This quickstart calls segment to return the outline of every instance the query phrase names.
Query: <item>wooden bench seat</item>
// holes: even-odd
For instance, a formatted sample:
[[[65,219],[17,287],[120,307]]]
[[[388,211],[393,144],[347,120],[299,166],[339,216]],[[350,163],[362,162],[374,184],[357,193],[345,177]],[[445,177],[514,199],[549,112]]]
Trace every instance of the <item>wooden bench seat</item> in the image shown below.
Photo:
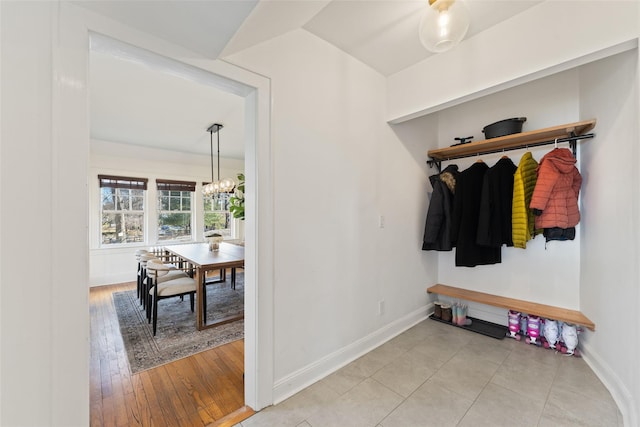
[[[437,284],[427,288],[427,292],[451,297],[463,300],[477,302],[483,304],[517,311],[528,314],[579,325],[583,326],[595,332],[595,324],[583,314],[579,311],[552,306],[511,298],[504,297],[476,291],[440,284]]]

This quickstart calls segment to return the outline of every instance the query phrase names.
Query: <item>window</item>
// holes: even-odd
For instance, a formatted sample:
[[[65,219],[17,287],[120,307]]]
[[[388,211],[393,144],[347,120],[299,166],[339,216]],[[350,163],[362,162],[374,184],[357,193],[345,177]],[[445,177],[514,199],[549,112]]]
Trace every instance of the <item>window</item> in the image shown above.
[[[231,214],[229,210],[229,194],[221,194],[214,196],[204,196],[204,231],[214,231],[220,234],[226,238],[232,237],[232,227]]]
[[[144,200],[147,187],[147,179],[98,175],[101,197],[101,241],[103,245],[129,243],[144,242]]]
[[[191,226],[192,216],[191,205],[192,207],[192,194],[195,190],[196,182],[191,182],[160,180],[156,180],[158,192],[158,241],[164,241],[168,240],[177,241],[188,241],[192,240],[192,230]]]

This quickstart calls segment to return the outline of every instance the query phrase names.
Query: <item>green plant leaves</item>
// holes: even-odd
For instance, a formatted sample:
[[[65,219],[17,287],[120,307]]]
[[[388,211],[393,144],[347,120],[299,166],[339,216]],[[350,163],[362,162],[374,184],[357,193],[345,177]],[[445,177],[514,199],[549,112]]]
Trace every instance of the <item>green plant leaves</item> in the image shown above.
[[[243,220],[245,219],[244,200],[245,181],[245,177],[243,173],[238,173],[237,176],[238,180],[238,184],[235,190],[234,195],[229,198],[230,205],[229,210],[234,218]]]

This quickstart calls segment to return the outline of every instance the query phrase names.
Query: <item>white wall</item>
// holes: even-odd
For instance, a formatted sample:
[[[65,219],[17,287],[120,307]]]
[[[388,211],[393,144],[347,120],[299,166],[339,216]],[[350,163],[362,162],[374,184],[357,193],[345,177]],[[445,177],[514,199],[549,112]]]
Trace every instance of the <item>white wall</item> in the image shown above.
[[[59,67],[54,75],[60,38],[58,21],[54,19],[57,5],[51,2],[4,2],[0,3],[1,122],[0,169],[0,338],[0,426],[79,426],[89,424],[89,392],[88,379],[89,349],[88,342],[89,326],[87,281],[88,277],[86,186],[88,146],[82,135],[88,135],[86,108],[77,109],[70,105],[63,118],[56,106],[62,97],[75,98],[80,90],[75,83],[86,80],[86,68],[78,68],[71,75],[65,67]]]
[[[637,362],[640,356],[638,334],[619,327],[626,324],[631,328],[638,323],[636,307],[640,298],[638,265],[640,224],[636,197],[639,187],[637,165],[640,158],[638,124],[638,55],[635,49],[623,53],[487,96],[420,118],[400,123],[396,128],[430,122],[431,134],[426,140],[426,149],[445,147],[453,143],[454,136],[483,136],[479,131],[485,125],[502,118],[526,116],[525,131],[596,117],[595,138],[578,143],[579,167],[582,173],[581,208],[582,218],[575,241],[545,243],[541,235],[528,243],[526,250],[502,247],[502,264],[469,268],[455,266],[455,251],[439,253],[437,282],[485,292],[579,310],[585,313],[598,326],[595,333],[585,330],[582,335],[585,358],[609,389],[618,403],[628,425],[637,425],[640,372]],[[506,325],[505,310],[470,303],[470,315]],[[475,162],[474,158],[451,160],[463,170]],[[480,156],[488,165],[493,165],[504,153]],[[530,149],[538,160],[554,146]],[[524,149],[505,153],[517,164]]]
[[[389,86],[391,98],[428,101],[405,106],[396,112],[385,110],[385,80],[357,61],[308,34],[299,31],[277,38],[235,56],[231,60],[273,78],[273,150],[267,142],[256,147],[255,162],[256,198],[264,208],[252,227],[263,237],[255,249],[260,287],[250,298],[264,309],[247,321],[261,326],[270,324],[271,280],[275,275],[275,353],[265,352],[247,372],[276,370],[275,382],[256,384],[249,374],[247,388],[267,395],[275,385],[276,401],[422,317],[426,310],[425,286],[437,280],[437,258],[419,250],[426,205],[424,159],[415,158],[419,150],[409,136],[431,123],[390,130],[382,120],[458,98],[457,88],[443,99],[431,96],[423,81],[439,85],[427,73],[404,79],[406,94],[393,88],[404,77],[394,76]],[[0,156],[0,281],[0,323],[2,342],[0,353],[0,425],[86,425],[88,421],[88,312],[87,308],[88,254],[87,185],[88,161],[86,21],[59,24],[60,15],[53,2],[0,2],[1,25],[2,137]],[[524,67],[524,75],[627,39],[629,26],[637,38],[637,2],[627,2],[620,19],[605,19],[605,25],[587,25],[574,15],[559,13],[551,35],[519,47],[529,55],[493,62],[492,68],[469,70],[470,56],[463,62],[446,62],[456,51],[443,55],[433,73],[456,80],[456,69],[475,79],[485,77],[482,86],[462,85],[463,96],[472,92],[519,77],[518,72],[504,74],[494,64],[512,61]],[[126,35],[125,40],[188,61],[196,61],[189,53],[130,29],[123,30],[110,24],[92,28]],[[593,354],[606,354],[605,365],[620,361],[616,376],[628,372],[636,378],[624,379],[631,401],[640,402],[638,376],[625,355],[614,358],[601,347],[608,343],[591,340]],[[637,350],[638,335],[613,326],[596,332]],[[51,189],[65,204],[43,192],[36,198],[22,198],[23,192],[11,186],[14,173],[32,187]],[[272,331],[268,328],[248,345],[269,350]],[[531,34],[546,34],[538,22],[555,22],[556,14],[532,21]],[[545,49],[555,38],[573,40],[580,49],[559,42],[559,51]],[[51,226],[47,231],[29,226],[45,217]],[[622,285],[617,296],[640,301]],[[511,48],[519,40],[510,34],[499,34]],[[202,61],[203,68],[230,71],[222,65]],[[262,91],[255,101],[262,107],[270,102]],[[387,302],[385,315],[376,314],[379,300]],[[263,138],[266,115],[256,117]],[[277,169],[273,189],[270,180],[271,161]],[[378,215],[385,215],[386,228],[378,229]],[[73,269],[64,268],[67,259],[79,260]],[[14,200],[21,200],[23,211],[12,210]],[[25,279],[25,270],[38,277],[36,282]],[[610,12],[585,8],[593,15]],[[270,269],[271,253],[275,260],[274,275]],[[71,223],[71,232],[56,225]],[[270,203],[277,207],[273,223]],[[535,61],[547,53],[549,62]],[[585,299],[584,304],[594,306],[595,299]],[[268,398],[257,403],[256,408],[269,403]],[[638,237],[637,221],[631,236]]]
[[[439,55],[434,55],[419,63],[389,77],[388,119],[397,122],[426,114],[532,80],[575,66],[575,61],[589,61],[598,56],[601,50],[638,38],[638,1],[621,0],[547,0],[507,20],[464,41],[453,50]]]
[[[585,358],[609,388],[624,414],[626,425],[637,425],[640,406],[640,374],[637,364],[640,342],[637,334],[621,330],[620,323],[638,326],[636,318],[617,315],[622,311],[633,311],[639,300],[638,248],[639,218],[637,200],[624,198],[628,191],[638,191],[638,170],[629,166],[638,162],[638,75],[637,70],[638,2],[605,2],[575,2],[549,1],[537,6],[507,22],[465,42],[455,51],[437,56],[389,78],[390,118],[398,123],[431,111],[436,118],[439,140],[428,147],[446,146],[453,136],[467,136],[477,133],[482,126],[498,119],[521,115],[529,117],[530,129],[595,117],[598,121],[595,140],[579,143],[584,156],[580,166],[585,176],[582,193],[584,218],[578,229],[579,234],[574,242],[554,242],[545,249],[540,237],[524,251],[513,249],[503,250],[503,265],[453,269],[453,254],[441,254],[439,258],[439,282],[581,310],[597,324],[597,333],[583,333]],[[504,312],[475,304],[473,314],[504,324]],[[556,19],[581,23],[577,25],[553,25]],[[540,22],[545,22],[549,33],[533,30]],[[545,270],[534,270],[529,263],[533,254],[534,265],[545,265]],[[619,52],[626,52],[599,62],[590,62]],[[521,46],[526,55],[514,51],[514,46]],[[487,52],[506,52],[502,57]],[[590,64],[574,70],[569,67]],[[536,49],[525,49],[535,43]],[[539,81],[539,76],[552,76]],[[576,15],[567,18],[575,9]]]
[[[638,319],[638,302],[640,298],[640,275],[638,271],[640,256],[640,224],[637,206],[640,189],[637,170],[640,159],[638,118],[640,114],[638,106],[638,54],[636,50],[580,67],[580,114],[598,117],[597,136],[592,143],[584,144],[581,153],[584,180],[582,202],[583,211],[581,241],[580,307],[597,325],[596,333],[585,333],[582,338],[589,362],[609,388],[621,407],[628,425],[638,425],[638,407],[640,381]]]
[[[435,256],[420,251],[426,203],[425,166],[394,134],[385,122],[385,78],[336,48],[301,29],[263,43],[225,59],[271,78],[273,102],[272,114],[275,210],[274,246],[275,270],[275,401],[280,400],[300,388],[318,379],[426,315],[427,307],[426,284],[434,281],[436,276]],[[384,314],[378,315],[378,301],[384,301]],[[385,228],[379,228],[379,215],[384,217]]]
[[[198,67],[225,80],[225,86],[244,97],[247,114],[245,155],[247,184],[246,203],[250,211],[246,219],[247,234],[253,237],[245,247],[247,265],[245,307],[245,402],[258,410],[272,402],[272,250],[271,170],[269,128],[269,82],[260,76],[219,61],[204,60],[180,47],[95,15],[63,2],[0,2],[2,79],[0,203],[1,260],[0,329],[0,425],[82,426],[89,424],[89,321],[88,298],[89,235],[88,226],[89,133],[88,98],[89,30],[96,31]],[[15,187],[18,176],[27,188],[39,188],[38,197],[24,197],[24,188]],[[15,209],[16,200],[20,201],[21,209]]]
[[[573,309],[580,309],[580,232],[574,241],[545,243],[542,235],[527,243],[527,249],[502,247],[502,263],[493,265],[471,267],[455,267],[455,251],[438,253],[438,283],[455,286]],[[517,87],[505,90],[423,117],[404,122],[394,126],[399,129],[419,123],[431,122],[432,136],[422,135],[423,156],[430,149],[447,147],[456,142],[455,137],[474,136],[474,140],[484,139],[482,128],[492,122],[511,117],[527,117],[522,130],[527,131],[574,122],[591,117],[580,117],[579,104],[579,69],[573,69]],[[477,304],[471,304],[471,315],[505,325],[507,320],[504,311]],[[517,166],[526,149],[480,156],[490,167],[504,155],[508,156]],[[443,167],[455,163],[461,171],[475,162],[477,157],[443,162]],[[539,161],[553,146],[531,148],[534,158]],[[589,139],[579,145],[590,144]],[[437,172],[433,169],[428,172],[432,174]],[[566,143],[560,147],[569,147]]]
[[[573,309],[579,309],[580,269],[580,245],[579,236],[573,241],[545,243],[543,236],[538,236],[527,244],[527,249],[502,247],[502,264],[468,267],[455,267],[455,251],[441,253],[439,257],[438,282],[445,284]],[[578,100],[578,70],[571,70],[524,85],[510,89],[435,113],[438,118],[439,133],[436,148],[446,147],[456,142],[454,136],[475,136],[476,141],[484,139],[481,129],[492,122],[511,117],[527,117],[522,130],[533,130],[578,121],[588,117],[579,117]],[[508,156],[517,166],[526,149],[480,156],[491,167],[504,155]],[[445,164],[457,164],[462,171],[475,162],[476,157],[451,161]],[[553,146],[535,147],[530,150],[538,162]],[[502,312],[499,319],[486,319],[506,324],[506,318]],[[565,142],[561,147],[569,147]],[[589,144],[588,140],[582,144]]]
[[[203,208],[201,190],[201,183],[210,181],[210,157],[149,148],[105,141],[91,140],[89,183],[89,223],[90,261],[89,282],[90,286],[127,282],[135,280],[136,271],[135,250],[152,246],[158,243],[152,230],[156,230],[157,222],[149,215],[147,223],[147,241],[139,244],[118,247],[100,246],[100,197],[97,176],[103,174],[141,177],[149,179],[146,204],[148,208],[155,206],[155,189],[154,184],[156,178],[189,181],[196,181],[197,185],[193,203],[195,209],[193,228],[195,233],[194,241],[203,241]],[[244,171],[244,160],[221,158],[221,175],[236,178],[238,172]],[[238,232],[243,233],[241,221],[235,220]]]

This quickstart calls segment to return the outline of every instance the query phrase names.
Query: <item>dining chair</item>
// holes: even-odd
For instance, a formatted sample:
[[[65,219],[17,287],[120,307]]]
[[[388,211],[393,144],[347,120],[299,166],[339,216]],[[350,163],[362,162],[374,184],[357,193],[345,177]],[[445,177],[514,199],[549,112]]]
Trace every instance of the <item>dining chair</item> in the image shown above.
[[[145,300],[142,307],[146,310],[146,315],[148,320],[151,321],[151,314],[152,306],[149,304],[152,298],[149,292],[153,285],[153,280],[149,279],[146,271],[148,262],[151,262],[164,265],[163,273],[156,277],[155,282],[160,284],[174,279],[186,277],[191,277],[191,275],[187,274],[184,270],[177,268],[174,264],[168,263],[154,256],[150,252],[151,257],[146,259],[144,263],[145,274],[146,276],[143,282],[143,292]],[[183,295],[180,299],[184,299]]]
[[[144,310],[146,309],[148,297],[148,289],[149,289],[147,276],[147,265],[149,261],[156,259],[155,255],[151,252],[147,252],[140,255],[140,289],[139,296],[140,304]]]
[[[137,296],[141,301],[143,297],[142,287],[145,275],[143,275],[142,262],[141,257],[149,252],[144,249],[140,249],[135,251],[135,255],[137,262]]]
[[[190,307],[192,312],[194,312],[194,301],[196,290],[196,281],[185,273],[179,270],[172,270],[170,266],[165,265],[157,260],[149,260],[146,265],[148,290],[147,292],[148,300],[146,305],[147,309],[147,316],[148,320],[153,322],[153,335],[156,336],[158,313],[158,301],[165,298],[190,296]],[[176,273],[182,273],[181,277]]]
[[[184,271],[178,268],[173,264],[166,262],[159,258],[153,252],[149,252],[140,256],[141,264],[141,271],[142,281],[141,283],[140,302],[144,310],[148,308],[147,302],[149,298],[148,290],[152,287],[147,278],[148,276],[146,271],[148,262],[153,261],[158,263],[162,263],[169,268],[169,273],[158,280],[162,282],[176,278],[185,277],[189,276]],[[149,310],[147,310],[147,317],[150,318]]]

